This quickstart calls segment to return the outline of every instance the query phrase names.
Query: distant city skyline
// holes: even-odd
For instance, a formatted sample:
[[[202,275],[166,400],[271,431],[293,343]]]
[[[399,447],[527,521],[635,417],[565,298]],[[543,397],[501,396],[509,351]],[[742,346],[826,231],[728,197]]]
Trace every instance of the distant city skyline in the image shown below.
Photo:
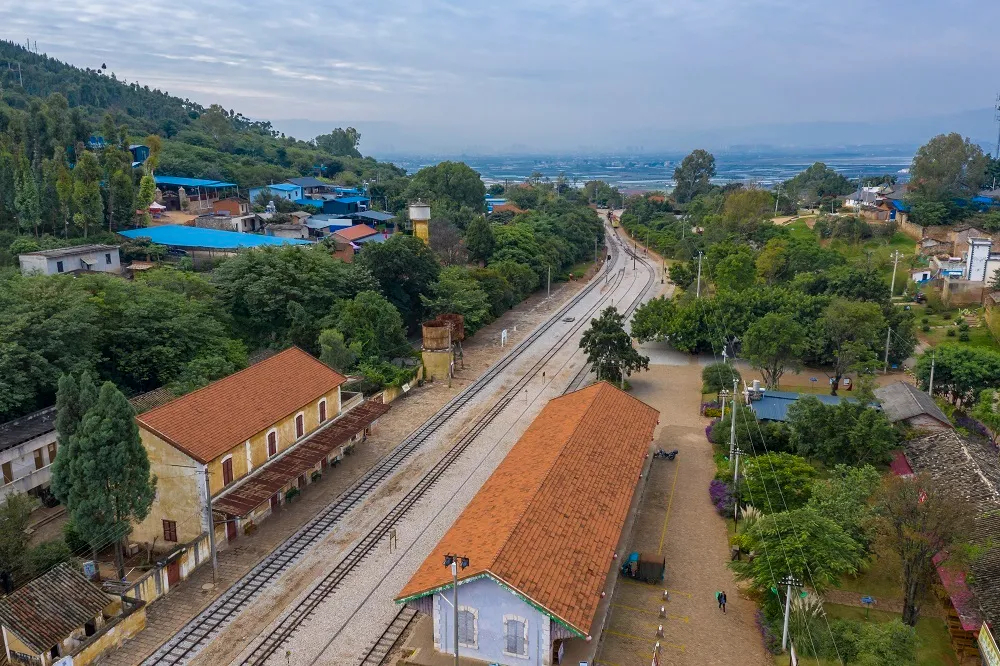
[[[651,151],[748,144],[815,146],[876,143],[921,143],[932,133],[954,129],[986,144],[996,132],[991,105],[997,93],[980,75],[1000,54],[1000,43],[974,31],[1000,20],[1000,4],[975,1],[888,0],[875,6],[862,0],[844,0],[833,6],[819,0],[512,0],[501,5],[441,0],[387,0],[376,3],[349,3],[338,0],[248,0],[238,3],[215,0],[148,0],[140,4],[101,0],[0,0],[0,37],[17,42],[37,42],[39,51],[81,67],[107,66],[116,76],[208,104],[216,102],[304,138],[337,125],[360,124],[363,152],[576,151],[646,148]]]

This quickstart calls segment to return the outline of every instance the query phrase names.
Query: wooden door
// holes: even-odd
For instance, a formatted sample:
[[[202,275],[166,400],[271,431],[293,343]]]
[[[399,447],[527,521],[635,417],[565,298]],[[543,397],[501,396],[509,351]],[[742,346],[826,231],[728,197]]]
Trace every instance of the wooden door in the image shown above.
[[[229,484],[233,481],[233,472],[232,459],[230,458],[223,461],[222,465],[223,477],[223,485],[225,486]]]
[[[178,560],[167,564],[167,574],[168,586],[172,587],[180,582],[180,564]]]
[[[227,514],[226,528],[227,540],[231,542],[237,539],[238,531],[235,517]]]
[[[269,498],[269,503],[271,511],[275,511],[279,508],[280,502],[279,495],[276,493]]]
[[[267,434],[267,444],[268,458],[276,454],[277,450],[276,433],[272,432]]]

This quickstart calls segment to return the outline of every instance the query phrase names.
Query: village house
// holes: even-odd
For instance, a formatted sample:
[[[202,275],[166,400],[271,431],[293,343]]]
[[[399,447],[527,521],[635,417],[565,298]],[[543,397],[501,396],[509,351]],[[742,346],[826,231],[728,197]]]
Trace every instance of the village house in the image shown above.
[[[291,183],[278,183],[249,189],[249,199],[252,204],[257,204],[259,197],[263,194],[267,200],[284,199],[291,201],[295,201],[303,198],[302,192],[302,188]]]
[[[120,274],[122,270],[119,247],[114,245],[91,244],[25,253],[18,256],[21,272],[26,275],[33,274],[49,275],[63,273],[95,271]]]
[[[350,244],[355,253],[359,252],[364,244],[371,242],[381,243],[388,239],[388,235],[377,231],[369,226],[360,224],[336,231],[332,234],[336,241],[343,241]]]
[[[891,423],[929,432],[933,431],[950,430],[952,426],[948,418],[931,397],[908,382],[900,381],[875,389],[875,398],[880,402],[882,410]]]
[[[286,183],[299,187],[302,193],[302,197],[309,197],[316,194],[320,194],[332,192],[334,187],[330,184],[313,177],[300,177],[296,178],[291,178],[287,179]]]
[[[0,600],[0,623],[7,663],[40,666],[62,665],[87,666],[108,650],[118,646],[145,628],[145,605],[141,602],[104,593],[68,563],[61,563]]]
[[[263,231],[265,235],[279,238],[298,239],[308,239],[310,234],[307,226],[296,223],[280,223],[276,224],[268,224]]]
[[[55,407],[49,407],[0,425],[0,468],[2,472],[3,485],[0,489],[0,498],[4,498],[13,493],[26,493],[39,498],[47,495],[51,476],[51,465],[57,454],[56,432],[54,428],[56,413]]]
[[[153,473],[159,477],[156,496],[148,517],[133,529],[133,542],[151,544],[159,551],[194,541],[209,528],[206,516],[209,504],[212,508],[215,540],[221,548],[278,508],[293,494],[320,476],[364,437],[389,407],[380,402],[364,401],[362,394],[341,391],[346,378],[302,350],[292,347],[252,366],[136,417]]]
[[[660,414],[654,409],[603,381],[549,401],[395,599],[432,617],[420,626],[431,630],[435,650],[454,655],[455,625],[451,599],[454,588],[452,570],[444,564],[448,555],[468,559],[458,571],[458,637],[460,656],[486,663],[591,663],[621,562],[629,526],[641,495],[638,486],[646,475],[650,444]],[[614,442],[615,464],[607,464],[608,442]]]

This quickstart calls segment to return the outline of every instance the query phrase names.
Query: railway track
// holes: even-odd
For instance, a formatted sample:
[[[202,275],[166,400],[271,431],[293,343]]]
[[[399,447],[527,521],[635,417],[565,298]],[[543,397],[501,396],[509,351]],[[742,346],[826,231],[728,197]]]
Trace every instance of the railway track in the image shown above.
[[[518,359],[534,343],[560,322],[565,315],[602,283],[596,275],[591,283],[571,299],[557,312],[419,427],[317,516],[285,541],[143,662],[143,666],[175,666],[186,663],[269,586],[279,578],[316,544],[328,535],[344,516],[364,502],[379,485],[389,477],[432,436],[463,408],[476,398],[480,391]],[[613,260],[604,265],[609,271],[617,259],[617,249],[611,246]]]
[[[484,430],[488,427],[521,392],[542,369],[589,320],[589,316],[604,303],[604,299],[600,299],[582,316],[576,318],[573,324],[501,397],[376,525],[351,550],[278,624],[249,655],[239,662],[241,666],[262,666],[285,645],[298,629],[341,584],[377,547],[406,514],[419,502]],[[624,271],[615,273],[613,291],[624,279]],[[561,319],[564,309],[549,321],[554,323]],[[592,289],[601,283],[595,282],[587,289]]]
[[[412,623],[417,614],[417,610],[402,606],[386,630],[364,656],[360,662],[360,666],[381,666],[397,646],[408,628]]]

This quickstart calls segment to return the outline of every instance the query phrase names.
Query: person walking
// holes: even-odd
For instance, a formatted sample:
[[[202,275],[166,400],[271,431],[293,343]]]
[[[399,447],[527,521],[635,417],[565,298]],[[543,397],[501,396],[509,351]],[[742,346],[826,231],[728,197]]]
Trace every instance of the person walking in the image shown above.
[[[727,599],[726,593],[722,590],[720,597],[720,606],[724,613],[725,615],[726,611],[726,607]]]
[[[722,598],[723,592],[717,590],[716,594],[716,598],[718,605],[719,609],[722,609]]]

